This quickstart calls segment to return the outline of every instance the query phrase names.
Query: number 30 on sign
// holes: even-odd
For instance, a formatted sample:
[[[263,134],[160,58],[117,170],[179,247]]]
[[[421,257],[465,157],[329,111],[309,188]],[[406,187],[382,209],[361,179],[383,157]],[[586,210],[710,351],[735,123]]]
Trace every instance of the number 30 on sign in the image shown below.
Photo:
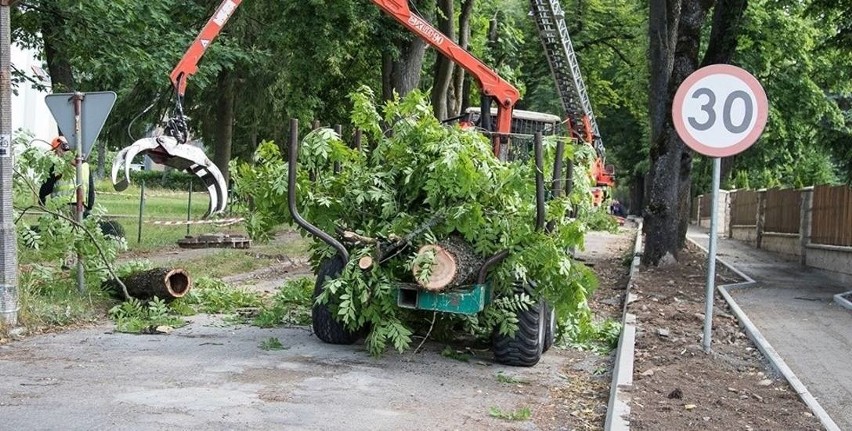
[[[757,79],[743,69],[728,65],[713,65],[701,69],[690,75],[678,89],[673,104],[673,122],[678,133],[687,145],[698,153],[712,157],[727,157],[740,153],[752,145],[762,133],[768,119],[768,103],[766,94]]]

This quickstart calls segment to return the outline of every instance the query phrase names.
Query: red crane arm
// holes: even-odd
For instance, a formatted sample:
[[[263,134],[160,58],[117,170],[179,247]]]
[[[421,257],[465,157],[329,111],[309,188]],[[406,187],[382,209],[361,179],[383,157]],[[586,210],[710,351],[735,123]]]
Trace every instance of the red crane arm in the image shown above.
[[[198,63],[210,44],[218,35],[225,24],[243,0],[224,0],[215,13],[208,21],[195,40],[190,46],[180,61],[172,71],[170,77],[173,84],[179,96],[183,96],[185,92],[188,78],[197,72],[198,68]]]
[[[442,54],[474,76],[478,83],[482,93],[494,99],[498,103],[497,132],[503,134],[510,134],[513,108],[520,98],[519,90],[503,79],[481,61],[453,41],[430,24],[411,12],[408,0],[372,0],[376,5],[411,31],[438,50]]]

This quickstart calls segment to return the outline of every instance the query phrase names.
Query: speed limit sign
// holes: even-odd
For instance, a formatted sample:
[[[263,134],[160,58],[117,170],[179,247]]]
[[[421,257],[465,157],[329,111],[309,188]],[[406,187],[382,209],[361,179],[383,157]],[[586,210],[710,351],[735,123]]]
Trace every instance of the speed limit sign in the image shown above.
[[[678,89],[673,102],[673,121],[677,132],[687,145],[700,154],[715,157],[727,157],[740,153],[752,145],[762,133],[768,119],[768,101],[764,90],[756,78],[743,69],[729,65],[712,65],[698,70],[688,77]]]

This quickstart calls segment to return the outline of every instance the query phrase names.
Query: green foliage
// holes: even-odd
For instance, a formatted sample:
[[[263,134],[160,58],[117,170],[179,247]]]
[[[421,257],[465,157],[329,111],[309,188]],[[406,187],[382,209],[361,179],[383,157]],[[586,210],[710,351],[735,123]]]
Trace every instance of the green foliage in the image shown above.
[[[450,346],[446,346],[441,352],[441,356],[447,358],[462,362],[469,362],[471,358],[471,354],[465,351],[461,351],[457,350]]]
[[[482,335],[496,326],[504,333],[512,333],[518,326],[513,314],[543,296],[556,305],[562,315],[572,314],[583,303],[591,288],[588,274],[565,253],[566,248],[582,246],[585,224],[565,217],[571,211],[588,207],[590,180],[581,168],[575,178],[575,195],[548,201],[547,214],[554,226],[550,234],[535,231],[535,197],[534,166],[528,161],[500,162],[493,157],[488,140],[477,133],[440,125],[419,92],[388,102],[381,111],[368,101],[371,94],[367,91],[355,97],[357,107],[352,120],[379,140],[363,153],[349,148],[330,130],[320,129],[306,135],[300,147],[297,200],[303,216],[326,232],[347,230],[383,241],[418,231],[402,254],[367,272],[357,269],[356,260],[374,252],[373,245],[351,247],[351,260],[338,278],[327,282],[320,298],[352,332],[368,326],[367,347],[375,355],[390,347],[402,351],[410,346],[416,313],[396,307],[395,282],[414,282],[411,272],[415,251],[455,232],[465,238],[481,256],[489,256],[506,248],[513,252],[491,275],[498,299],[477,318],[461,319],[467,330]],[[255,164],[237,163],[232,170],[237,193],[254,196],[246,207],[251,234],[263,238],[274,226],[291,221],[286,202],[286,167],[277,147],[267,141],[256,150]],[[586,165],[593,154],[587,147],[569,145],[565,161]],[[315,242],[311,249],[314,265],[334,252],[323,243]],[[513,287],[517,280],[536,280],[537,288],[530,294],[517,294]],[[551,176],[556,141],[546,142],[546,177]],[[441,220],[430,228],[422,224],[433,219]],[[342,168],[338,174],[330,170],[336,163]],[[390,128],[379,135],[383,123]],[[448,324],[460,319],[446,319]]]
[[[187,323],[181,317],[174,315],[170,308],[163,300],[156,298],[146,304],[143,303],[137,299],[133,298],[115,306],[109,310],[109,316],[116,322],[116,328],[117,332],[138,333],[156,331],[156,327],[165,326],[172,328],[183,326]]]
[[[509,421],[525,421],[530,419],[532,414],[531,409],[527,406],[511,411],[505,411],[496,406],[489,409],[489,415],[496,418]]]
[[[250,307],[259,307],[261,303],[260,295],[243,289],[233,288],[220,280],[206,277],[200,277],[195,282],[194,288],[185,296],[179,300],[191,306],[198,312],[217,314],[226,314],[235,313],[239,308]]]
[[[559,342],[581,350],[592,351],[602,355],[606,355],[617,347],[622,328],[621,322],[611,319],[607,319],[603,321],[594,321],[590,313],[580,313],[561,321],[559,325]]]
[[[589,230],[596,231],[617,232],[619,225],[615,218],[609,214],[604,206],[599,207],[587,212],[583,218],[586,223]]]
[[[266,351],[277,350],[284,350],[285,348],[279,339],[275,337],[270,337],[259,344],[259,348]]]
[[[253,325],[261,327],[272,327],[280,325],[308,325],[311,321],[312,294],[314,279],[309,277],[303,277],[292,280],[288,280],[270,300],[264,304],[259,313],[253,320]]]

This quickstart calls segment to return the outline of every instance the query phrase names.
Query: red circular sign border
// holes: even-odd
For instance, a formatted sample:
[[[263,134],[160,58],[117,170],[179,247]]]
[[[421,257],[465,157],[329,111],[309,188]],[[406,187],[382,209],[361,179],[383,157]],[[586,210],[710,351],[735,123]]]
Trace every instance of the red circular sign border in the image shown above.
[[[701,154],[712,157],[728,157],[740,153],[753,145],[764,129],[768,119],[768,99],[763,88],[756,78],[746,71],[738,67],[725,64],[718,64],[702,68],[690,75],[681,85],[676,93],[673,103],[672,117],[675,128],[678,134],[690,148]],[[732,75],[745,83],[754,94],[757,104],[758,116],[754,127],[751,132],[738,142],[733,145],[721,148],[708,146],[700,142],[690,134],[683,120],[682,115],[683,106],[689,89],[700,80],[715,74]]]

